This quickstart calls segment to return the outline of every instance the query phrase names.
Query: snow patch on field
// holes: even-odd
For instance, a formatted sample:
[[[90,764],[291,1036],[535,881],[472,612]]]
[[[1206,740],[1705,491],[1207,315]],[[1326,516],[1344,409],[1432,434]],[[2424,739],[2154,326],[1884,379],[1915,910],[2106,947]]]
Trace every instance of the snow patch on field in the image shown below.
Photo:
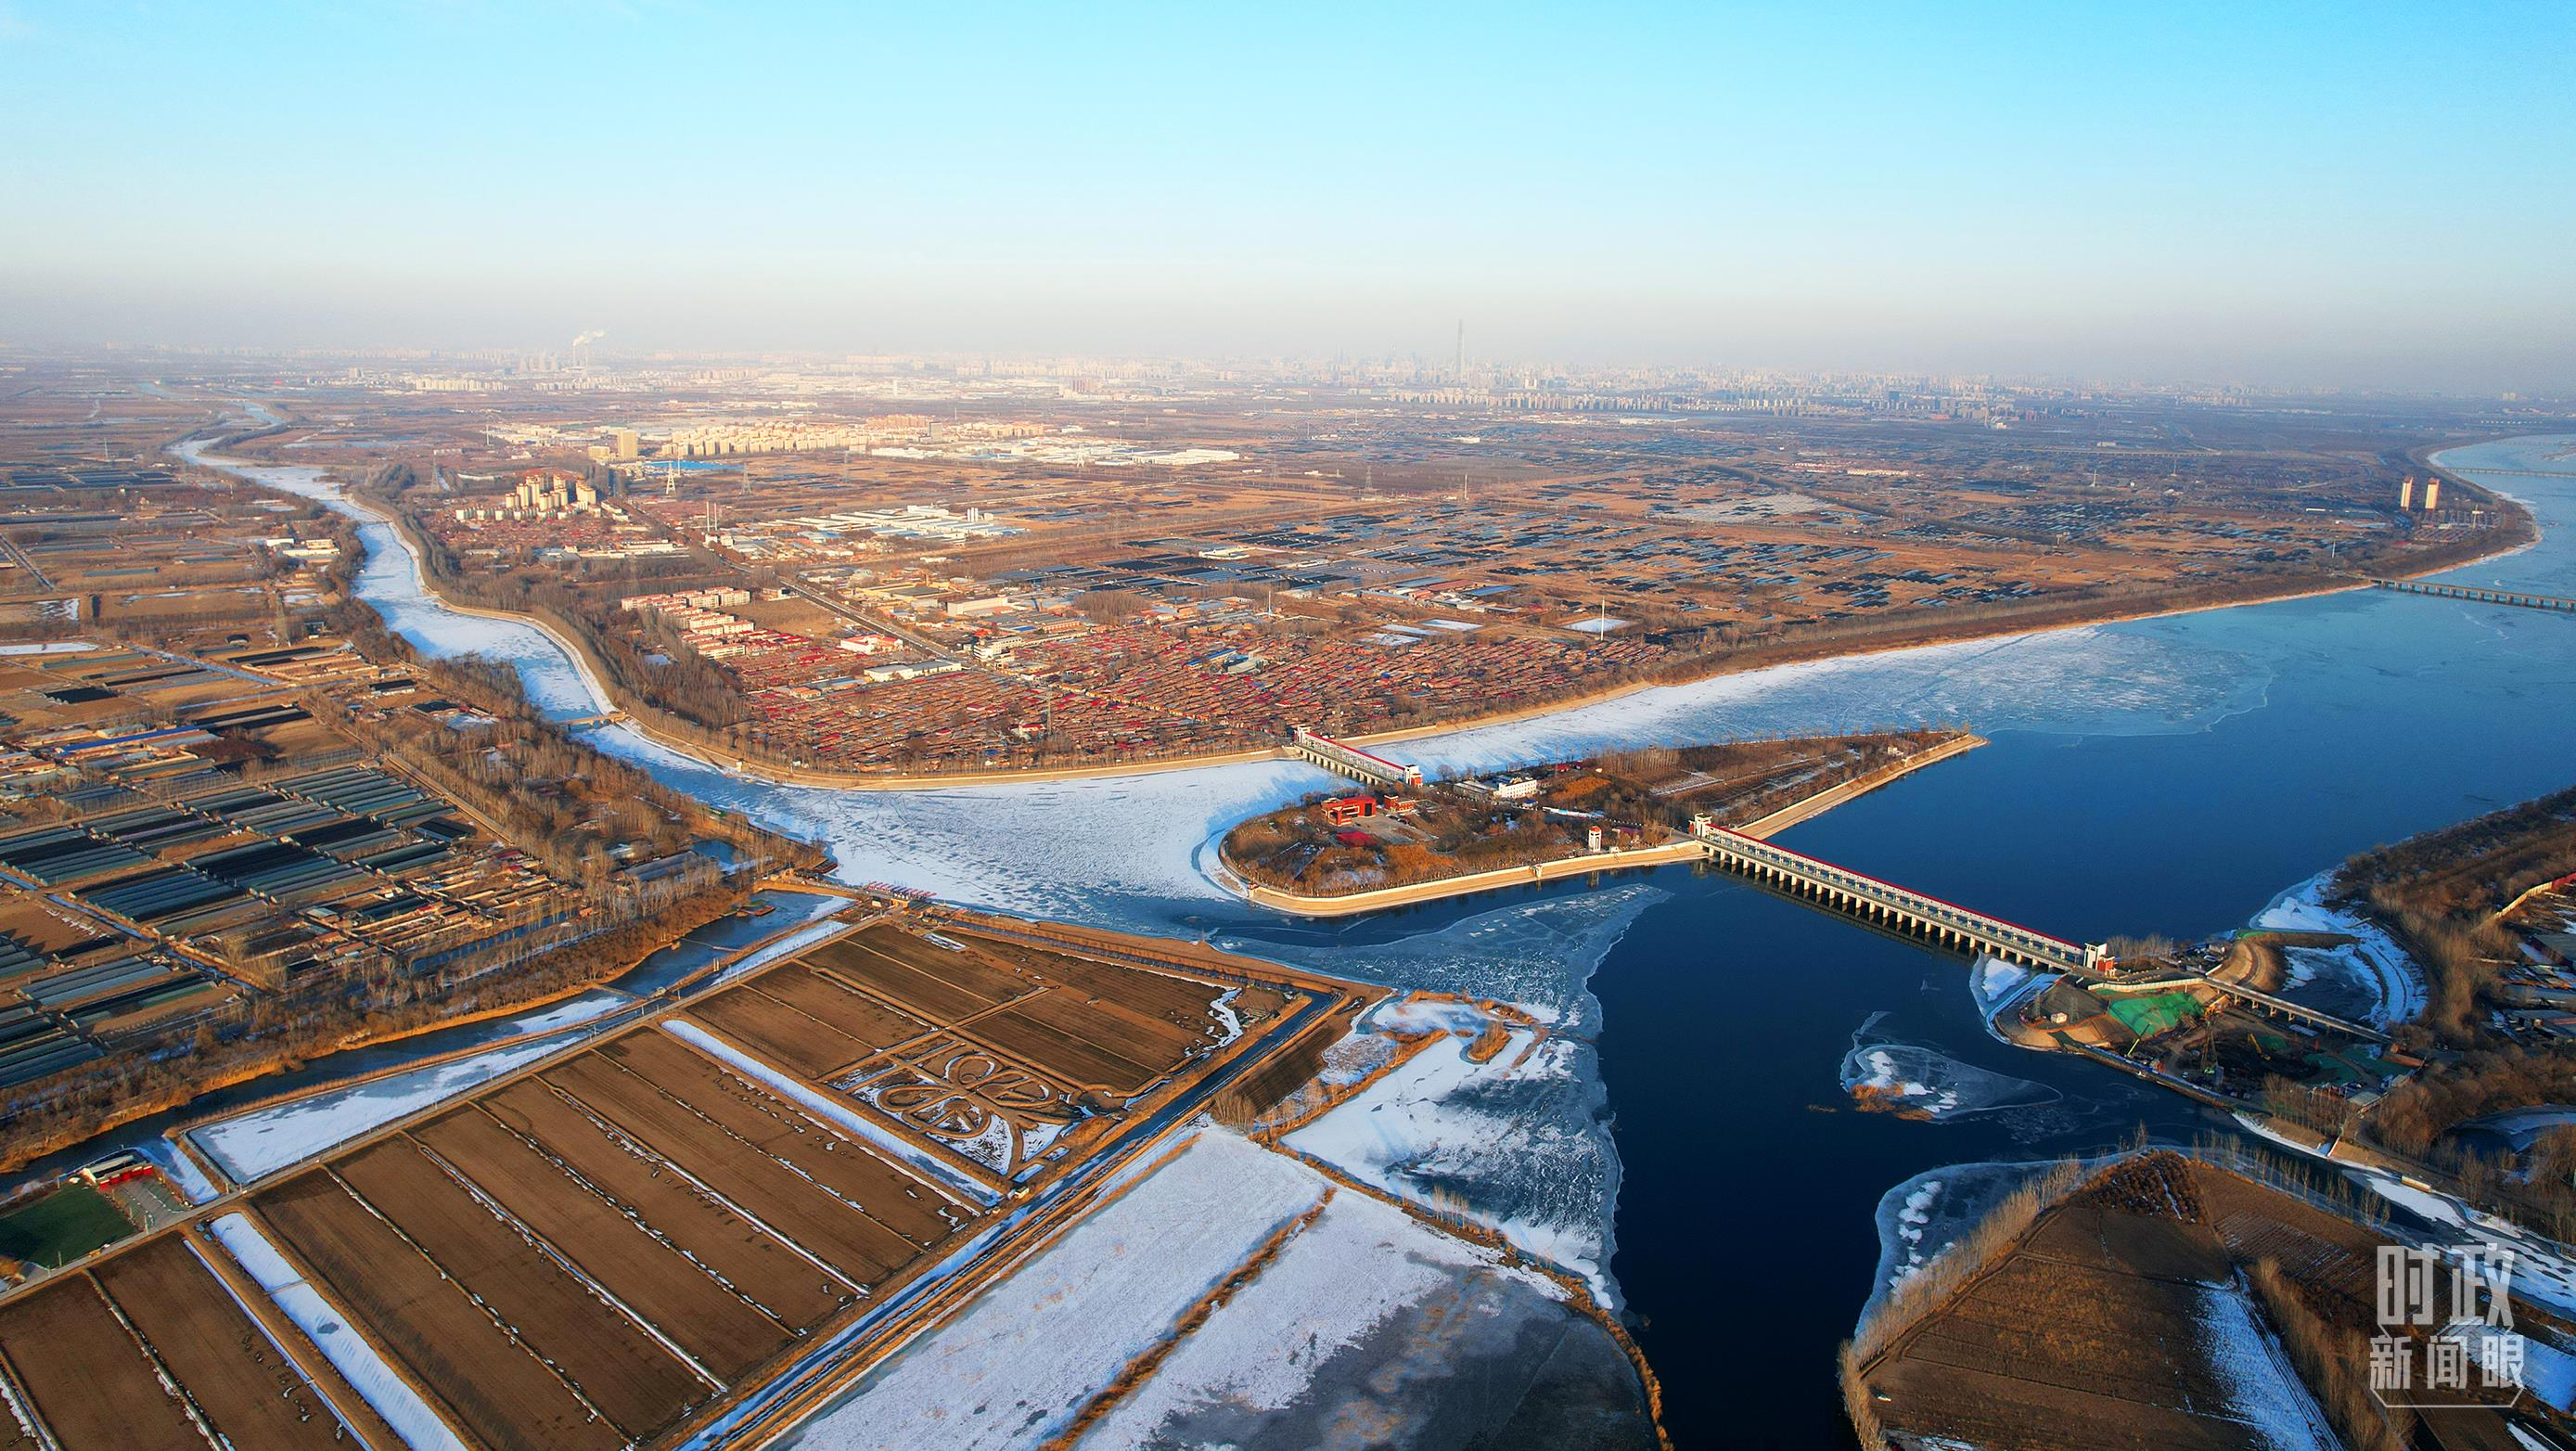
[[[2341,1444],[2287,1359],[2285,1351],[2257,1319],[2244,1293],[2230,1285],[2201,1286],[2198,1321],[2202,1347],[2218,1380],[2230,1393],[2230,1407],[2222,1415],[2247,1427],[2276,1451],[2341,1451]]]
[[[422,1399],[339,1315],[244,1214],[234,1213],[215,1218],[208,1227],[220,1243],[294,1324],[303,1331],[368,1403],[414,1451],[465,1451],[464,1444]]]
[[[2576,1399],[2576,1356],[2542,1339],[2469,1318],[2445,1325],[2439,1337],[2464,1345],[2473,1385],[2493,1384],[2480,1378],[2488,1373],[2485,1367],[2502,1365],[2507,1352],[2517,1356],[2521,1369],[2519,1384],[2539,1400],[2564,1413]]]
[[[203,1204],[217,1197],[221,1192],[190,1154],[180,1145],[165,1138],[153,1140],[139,1147],[165,1174],[192,1204]]]
[[[1152,1444],[1156,1429],[1171,1419],[1221,1404],[1259,1413],[1282,1411],[1298,1400],[1317,1368],[1404,1309],[1438,1292],[1463,1272],[1493,1265],[1491,1254],[1429,1230],[1390,1205],[1345,1190],[1252,1282],[1183,1342],[1147,1382],[1130,1395],[1080,1443],[1087,1448],[1113,1448]],[[1563,1299],[1563,1288],[1545,1277],[1522,1271],[1520,1276],[1553,1298]]]
[[[2310,982],[2321,972],[2331,972],[2368,990],[2373,1000],[2366,1017],[2381,1030],[2416,1019],[2426,1007],[2428,990],[2422,969],[2380,927],[2362,915],[2327,903],[2326,896],[2336,869],[2329,869],[2280,894],[2255,920],[2254,926],[2277,930],[2346,934],[2356,941],[2333,947],[2292,947],[2284,955]]]
[[[571,1037],[561,1035],[521,1042],[466,1057],[272,1105],[186,1131],[187,1137],[237,1183],[246,1184],[389,1123],[469,1090],[566,1046]]]
[[[1439,1031],[1442,1035],[1349,1100],[1288,1135],[1282,1142],[1386,1192],[1467,1216],[1502,1233],[1524,1250],[1589,1280],[1605,1305],[1615,1301],[1604,1269],[1607,1256],[1590,1166],[1607,1175],[1589,1135],[1554,1116],[1526,1112],[1530,1103],[1580,1090],[1574,1041],[1509,1025],[1505,1042],[1486,1063],[1472,1061],[1466,1051],[1492,1021],[1471,1005],[1402,999],[1379,1009],[1364,1033]]]
[[[782,1445],[824,1451],[866,1447],[961,1451],[1029,1445],[1062,1428],[1127,1362],[1167,1336],[1180,1316],[1243,1262],[1265,1239],[1315,1206],[1326,1185],[1313,1171],[1228,1133],[1202,1131],[1179,1155],[985,1291],[957,1319],[910,1346],[790,1434]]]
[[[2429,1226],[2436,1246],[2478,1246],[2511,1253],[2510,1283],[2512,1295],[2544,1306],[2562,1317],[2576,1317],[2576,1260],[2565,1247],[2499,1217],[2475,1209],[2454,1197],[2407,1181],[2387,1170],[2338,1160],[2326,1160],[2350,1179]],[[2241,1113],[2236,1120],[2249,1130],[2302,1155],[2324,1159],[2319,1150],[2269,1128],[2263,1121]]]
[[[2565,1248],[2496,1216],[2474,1209],[2452,1196],[2417,1187],[2384,1170],[2356,1169],[2349,1171],[2374,1193],[2431,1224],[2450,1244],[2475,1244],[2511,1252],[2511,1293],[2543,1305],[2562,1316],[2576,1316],[2576,1260],[2571,1260]]]
[[[617,1010],[635,1005],[633,1000],[623,994],[599,990],[592,990],[562,1000],[537,1011],[509,1021],[512,1035],[543,1033],[588,1023]]]
[[[750,954],[718,973],[712,981],[716,984],[731,982],[805,949],[843,930],[846,924],[835,919],[808,926]]]

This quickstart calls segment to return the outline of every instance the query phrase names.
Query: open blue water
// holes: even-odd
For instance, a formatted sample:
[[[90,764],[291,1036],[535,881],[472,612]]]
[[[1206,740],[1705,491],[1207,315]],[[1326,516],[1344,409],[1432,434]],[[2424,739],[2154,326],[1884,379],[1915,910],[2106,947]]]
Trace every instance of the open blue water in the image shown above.
[[[1223,822],[1325,784],[1319,773],[1280,763],[1116,779],[895,794],[787,788],[749,781],[610,728],[590,738],[686,790],[836,846],[849,879],[898,881],[971,903],[1165,934],[1203,936],[1330,970],[1535,1000],[1589,1035],[1615,1167],[1599,1181],[1598,1216],[1615,1215],[1614,1277],[1665,1384],[1670,1425],[1680,1445],[1832,1446],[1843,1439],[1832,1352],[1874,1287],[1880,1197],[1929,1170],[2107,1147],[2140,1123],[2177,1136],[2202,1126],[2191,1106],[2080,1062],[2018,1052],[1986,1038],[1971,1012],[1962,964],[1686,867],[1656,871],[1606,956],[1591,937],[1510,928],[1528,910],[1605,890],[1580,881],[1334,926],[1287,923],[1227,898],[1197,869],[1196,852]],[[2369,592],[1766,671],[1408,745],[1405,753],[1434,767],[1490,766],[1627,743],[1965,720],[1994,744],[1793,830],[1787,844],[2068,937],[2210,933],[2240,925],[2274,895],[2354,851],[2576,782],[2576,618]],[[2053,1103],[1931,1124],[1850,1112],[1836,1074],[1855,1032],[1876,1013],[1876,1032],[2056,1090]],[[557,645],[526,625],[458,618],[422,594],[390,531],[372,527],[363,588],[404,634],[432,651],[482,650],[518,661],[537,700],[565,715],[598,706]],[[2448,467],[2566,470],[2570,480],[2496,477],[2542,517],[2542,545],[2454,576],[2576,596],[2576,441],[2562,437],[2453,450]],[[318,489],[313,470],[259,469],[263,481]]]

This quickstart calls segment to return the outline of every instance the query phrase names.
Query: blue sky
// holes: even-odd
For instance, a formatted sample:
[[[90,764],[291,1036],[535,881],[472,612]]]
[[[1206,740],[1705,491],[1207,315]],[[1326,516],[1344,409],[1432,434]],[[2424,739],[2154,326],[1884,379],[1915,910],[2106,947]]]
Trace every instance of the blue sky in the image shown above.
[[[0,338],[533,346],[593,326],[628,347],[1442,353],[1460,316],[1482,355],[2473,387],[2576,388],[2575,6],[2534,5],[1902,5],[1511,7],[724,6],[686,3],[0,4]]]

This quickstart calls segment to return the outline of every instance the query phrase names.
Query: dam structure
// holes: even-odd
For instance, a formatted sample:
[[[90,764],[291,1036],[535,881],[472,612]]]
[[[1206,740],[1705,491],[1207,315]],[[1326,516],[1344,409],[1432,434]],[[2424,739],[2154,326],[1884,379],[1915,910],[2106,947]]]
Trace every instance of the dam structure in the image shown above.
[[[1302,726],[1292,726],[1286,753],[1372,786],[1399,791],[1420,788],[1424,778],[1419,766],[1391,761],[1346,743],[1313,732]]]
[[[2370,582],[2380,589],[2489,604],[2565,613],[2576,613],[2576,598],[2557,597],[2532,592],[2451,584],[2424,580],[2404,580],[2376,578]]]
[[[2090,977],[2108,976],[2112,960],[2105,946],[2070,942],[1718,826],[1703,816],[1692,820],[1691,833],[1709,860],[1724,868],[1851,915],[1939,944],[2015,963]]]

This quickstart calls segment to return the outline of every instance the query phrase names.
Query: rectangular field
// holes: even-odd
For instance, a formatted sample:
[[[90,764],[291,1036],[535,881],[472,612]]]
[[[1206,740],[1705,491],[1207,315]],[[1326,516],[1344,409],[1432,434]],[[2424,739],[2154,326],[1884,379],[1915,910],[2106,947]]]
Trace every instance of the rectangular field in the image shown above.
[[[314,1280],[437,1404],[450,1424],[472,1427],[503,1451],[550,1446],[615,1448],[628,1439],[599,1415],[525,1343],[368,1208],[350,1196],[325,1170],[315,1168],[257,1196],[258,1216],[271,1237],[304,1263]]]
[[[670,1094],[599,1052],[545,1073],[546,1084],[571,1097],[694,1182],[714,1189],[756,1221],[867,1288],[882,1282],[890,1270],[912,1259],[918,1248],[858,1208],[839,1199],[777,1159],[733,1137],[686,1100]]]
[[[293,1361],[245,1314],[179,1235],[169,1234],[100,1264],[95,1271],[64,1275],[0,1310],[0,1353],[52,1438],[68,1451],[97,1447],[114,1451],[207,1450],[200,1424],[236,1446],[315,1451],[348,1444],[333,1409]],[[0,1446],[33,1445],[13,1420],[0,1421],[14,1435]],[[323,1370],[331,1396],[346,1403],[354,1394]]]
[[[1113,1139],[1120,1100],[1183,1076],[1238,1029],[1214,982],[876,926],[720,989],[676,1018],[641,1023],[345,1144],[228,1204],[272,1243],[276,1264],[224,1279],[198,1257],[225,1255],[194,1225],[0,1302],[0,1362],[53,1441],[68,1451],[201,1451],[210,1444],[300,1450],[350,1444],[343,1416],[381,1438],[378,1396],[417,1397],[416,1425],[435,1415],[475,1448],[612,1448],[665,1444],[803,1354],[984,1225],[1021,1162],[967,1154],[995,1132],[1069,1166]],[[232,1294],[255,1279],[277,1302],[248,1315]],[[1245,1004],[1263,1022],[1292,999],[1284,988]]]
[[[836,940],[693,1007],[691,1015],[726,1039],[818,1082],[878,1051],[922,1040],[942,1028],[984,1046],[1067,1088],[1093,1090],[1112,1099],[1133,1098],[1185,1067],[1193,1056],[1225,1039],[1228,1031],[1217,1006],[1224,992],[1212,983],[971,934],[934,940],[881,925]]]

